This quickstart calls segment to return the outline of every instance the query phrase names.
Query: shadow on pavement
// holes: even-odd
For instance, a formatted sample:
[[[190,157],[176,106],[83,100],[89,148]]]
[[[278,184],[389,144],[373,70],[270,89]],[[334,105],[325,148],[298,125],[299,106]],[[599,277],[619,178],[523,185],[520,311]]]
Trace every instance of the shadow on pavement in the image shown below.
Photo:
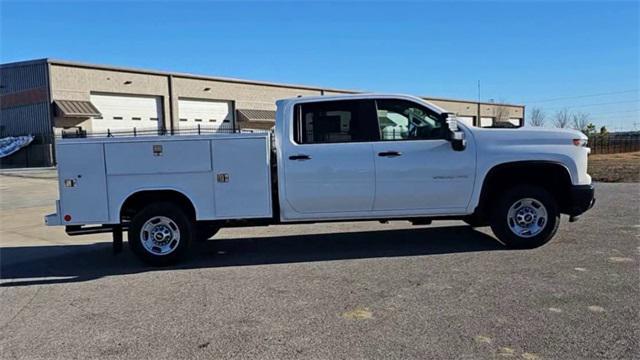
[[[302,235],[213,240],[192,244],[190,254],[180,265],[166,268],[154,268],[143,264],[126,249],[123,253],[114,256],[111,252],[111,244],[107,242],[82,245],[62,245],[0,248],[0,286],[7,287],[89,281],[107,276],[138,273],[158,270],[206,268],[323,261],[385,257],[398,257],[499,250],[506,249],[493,238],[466,226],[445,227]]]

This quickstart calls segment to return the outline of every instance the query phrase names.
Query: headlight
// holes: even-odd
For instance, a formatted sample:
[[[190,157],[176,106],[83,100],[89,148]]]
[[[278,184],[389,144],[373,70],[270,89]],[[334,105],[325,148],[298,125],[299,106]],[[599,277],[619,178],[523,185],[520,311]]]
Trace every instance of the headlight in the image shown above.
[[[573,139],[573,144],[576,146],[582,147],[586,147],[588,142],[588,139]]]

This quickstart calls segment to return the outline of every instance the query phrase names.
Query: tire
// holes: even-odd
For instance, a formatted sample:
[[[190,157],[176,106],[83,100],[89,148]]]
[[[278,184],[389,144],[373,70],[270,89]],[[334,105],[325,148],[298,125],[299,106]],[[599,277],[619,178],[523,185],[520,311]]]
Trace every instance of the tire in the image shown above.
[[[160,202],[150,204],[133,217],[128,232],[128,242],[133,252],[143,261],[154,266],[165,266],[177,263],[185,254],[194,233],[193,223],[179,206],[170,202]]]
[[[494,204],[491,216],[491,229],[498,239],[510,248],[527,249],[538,247],[550,241],[556,233],[560,222],[560,216],[557,203],[549,191],[541,187],[532,185],[520,185],[511,188],[504,192]]]
[[[214,226],[206,224],[198,224],[196,225],[197,229],[197,233],[196,240],[199,241],[205,241],[215,236],[220,229],[219,227]]]
[[[489,225],[487,221],[485,221],[474,215],[470,215],[462,220],[468,225],[474,228],[487,226]]]

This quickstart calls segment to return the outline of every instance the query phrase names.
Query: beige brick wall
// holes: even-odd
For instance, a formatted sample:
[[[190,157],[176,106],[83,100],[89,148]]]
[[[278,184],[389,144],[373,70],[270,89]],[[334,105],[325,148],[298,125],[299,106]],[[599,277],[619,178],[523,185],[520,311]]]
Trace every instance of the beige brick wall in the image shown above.
[[[50,72],[52,99],[69,100],[90,100],[90,92],[121,94],[144,95],[162,96],[163,102],[163,116],[167,128],[170,117],[169,110],[169,97],[168,78],[165,76],[96,69],[83,68],[52,64]],[[55,118],[56,126],[80,126],[91,132],[90,121],[78,122],[74,120]],[[131,82],[129,85],[124,82]]]
[[[174,127],[178,128],[178,98],[224,100],[233,101],[236,109],[275,110],[275,101],[279,99],[300,96],[313,96],[321,94],[321,90],[224,81],[212,79],[200,79],[176,75],[152,74],[74,66],[53,63],[50,71],[52,98],[64,100],[89,100],[91,92],[122,94],[162,96],[163,101],[163,116],[166,128],[171,129],[170,119],[174,118]],[[478,116],[478,106],[480,106],[480,116],[495,116],[499,105],[440,99],[429,99],[425,99],[447,110],[462,116]],[[504,106],[509,118],[523,118],[524,107],[516,106]],[[82,126],[89,131],[88,121],[77,123],[72,120],[56,119],[57,124],[68,126]],[[332,95],[349,93],[352,91],[326,90],[323,94]],[[173,98],[169,99],[169,85],[171,81]],[[173,109],[173,115],[169,112]]]
[[[477,116],[477,104],[473,103],[458,102],[441,100],[433,100],[426,98],[425,100],[438,106],[450,112],[456,113],[457,115],[464,116]]]
[[[504,108],[509,117],[516,118],[523,118],[523,112],[524,108],[522,107],[504,105],[486,104],[481,104],[481,116],[486,116],[491,117],[495,116],[500,111],[499,108]]]
[[[426,97],[426,100],[460,116],[474,116],[477,122],[478,114],[478,105],[480,108],[480,117],[495,117],[499,114],[502,113],[505,118],[504,122],[509,118],[516,118],[523,119],[524,107],[520,106],[493,104],[483,104],[451,101],[435,99],[431,100]]]
[[[315,96],[320,95],[320,91],[304,89],[278,87],[274,86],[250,84],[226,82],[221,81],[175,77],[173,77],[173,91],[174,124],[175,128],[179,128],[178,117],[178,100],[181,98],[223,100],[234,101],[235,109],[276,110],[275,102],[280,99],[300,96]]]
[[[320,91],[291,88],[285,88],[272,86],[237,83],[232,83],[220,81],[173,77],[173,86],[174,97],[225,100],[231,100],[235,101],[236,108],[242,109],[275,110],[275,101],[280,99],[299,96],[320,95]],[[206,87],[211,90],[205,91]]]

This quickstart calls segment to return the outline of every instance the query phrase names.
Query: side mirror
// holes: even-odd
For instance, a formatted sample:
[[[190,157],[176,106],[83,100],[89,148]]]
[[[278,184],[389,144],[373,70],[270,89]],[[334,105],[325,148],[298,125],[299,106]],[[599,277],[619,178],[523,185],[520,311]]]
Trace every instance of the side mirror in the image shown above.
[[[465,149],[466,148],[466,144],[465,133],[462,131],[456,131],[451,133],[449,141],[450,141],[452,146],[453,150],[457,151],[461,151]]]
[[[449,136],[448,138],[451,143],[453,150],[458,151],[463,151],[466,147],[465,133],[458,128],[457,119],[455,115],[456,114],[448,113],[446,115],[446,121],[448,125],[449,131]]]

